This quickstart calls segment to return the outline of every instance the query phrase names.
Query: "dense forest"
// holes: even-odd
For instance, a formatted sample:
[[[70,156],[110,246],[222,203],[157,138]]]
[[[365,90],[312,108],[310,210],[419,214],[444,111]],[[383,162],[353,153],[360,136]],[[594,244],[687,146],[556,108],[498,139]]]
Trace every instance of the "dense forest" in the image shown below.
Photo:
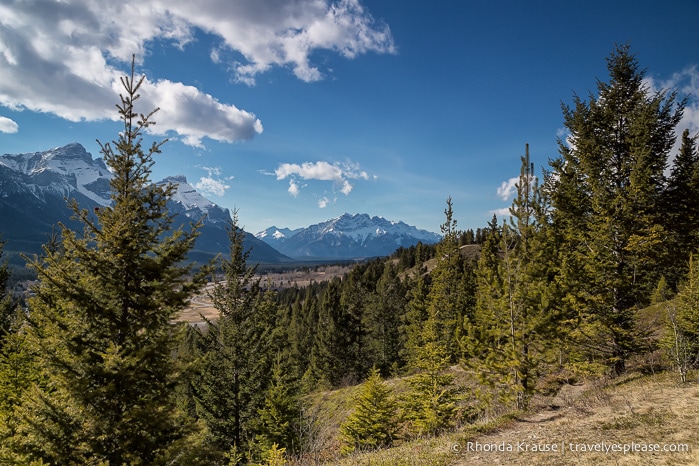
[[[151,183],[149,174],[162,143],[143,148],[142,137],[157,113],[139,114],[134,108],[141,82],[133,73],[121,80],[125,90],[118,108],[124,127],[116,141],[101,145],[105,162],[113,172],[111,206],[90,212],[70,204],[83,229],[75,232],[60,225],[40,256],[26,259],[40,279],[26,303],[5,290],[10,269],[0,266],[0,461],[4,464],[104,465],[175,464],[279,464],[312,453],[314,426],[306,404],[311,394],[364,382],[340,430],[342,454],[390,446],[397,441],[445,432],[485,414],[527,409],[533,395],[572,378],[623,374],[632,359],[662,352],[665,365],[685,381],[699,358],[699,267],[691,257],[699,244],[699,155],[694,134],[676,132],[687,102],[673,91],[651,92],[644,82],[644,72],[628,46],[617,46],[607,59],[609,80],[597,82],[597,92],[562,107],[566,136],[559,140],[559,153],[538,175],[524,144],[516,195],[506,219],[493,218],[480,229],[461,231],[454,216],[452,199],[447,197],[440,244],[401,248],[390,257],[359,263],[340,279],[277,290],[264,286],[248,258],[235,212],[229,228],[230,251],[222,261],[195,268],[184,260],[196,240],[198,225],[176,230],[164,204],[175,188]],[[176,322],[178,314],[213,274],[220,276],[209,293],[219,316],[198,327]],[[643,324],[636,314],[651,303],[671,300],[665,330]],[[399,394],[386,381],[398,377],[406,383]]]

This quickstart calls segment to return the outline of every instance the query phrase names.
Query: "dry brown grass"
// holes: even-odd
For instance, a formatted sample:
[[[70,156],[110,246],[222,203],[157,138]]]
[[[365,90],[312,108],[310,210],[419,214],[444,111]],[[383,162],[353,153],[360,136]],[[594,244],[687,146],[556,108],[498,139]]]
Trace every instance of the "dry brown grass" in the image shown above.
[[[514,420],[501,430],[484,435],[467,437],[458,442],[458,452],[454,452],[454,465],[492,464],[583,465],[616,464],[621,465],[682,465],[699,464],[699,381],[679,384],[677,374],[663,373],[652,376],[631,375],[614,381],[597,381],[575,386],[567,385],[548,403],[532,414]],[[633,445],[640,446],[651,444],[670,447],[680,444],[688,446],[689,452],[616,452],[580,451],[615,445]],[[469,451],[469,440],[475,449],[475,444],[512,446],[514,451]],[[557,445],[558,452],[542,452],[520,451],[528,445],[530,450],[536,445]]]
[[[346,411],[347,389],[326,393],[320,405],[327,409],[329,399],[336,398],[332,423],[333,427],[324,433],[325,444],[311,457],[307,456],[291,464],[399,466],[410,465],[455,466],[492,465],[688,465],[699,464],[699,380],[684,384],[679,383],[677,374],[666,372],[648,376],[633,374],[617,379],[601,379],[573,385],[563,385],[555,396],[536,398],[529,414],[517,416],[505,416],[465,425],[457,431],[440,436],[403,442],[392,448],[340,457],[337,452],[333,434]],[[657,444],[661,446],[688,445],[689,452],[637,452],[633,453],[582,451],[582,445],[612,446]],[[515,451],[468,451],[469,443],[510,447]],[[531,452],[534,446],[557,445],[558,452]],[[571,451],[571,444],[578,444],[577,451]],[[530,451],[516,451],[528,447]],[[559,452],[565,443],[565,452]]]

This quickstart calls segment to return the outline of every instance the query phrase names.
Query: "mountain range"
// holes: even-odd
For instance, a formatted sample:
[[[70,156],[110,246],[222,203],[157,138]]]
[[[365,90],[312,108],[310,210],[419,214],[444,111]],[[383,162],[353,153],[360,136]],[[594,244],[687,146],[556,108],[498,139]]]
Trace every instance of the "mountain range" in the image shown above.
[[[440,235],[408,225],[403,222],[388,221],[382,217],[371,217],[367,214],[350,214],[346,213],[339,217],[301,229],[279,228],[272,226],[254,235],[287,256],[299,259],[338,259],[363,258],[389,255],[400,247],[408,247],[421,242],[428,244],[436,243],[441,239]]]
[[[19,253],[38,254],[59,221],[70,228],[81,228],[71,217],[73,213],[65,199],[75,199],[80,207],[89,210],[110,204],[110,172],[101,158],[93,159],[83,146],[76,142],[65,146],[34,153],[0,155],[0,236],[5,243],[4,252],[12,265],[23,266],[24,262]],[[250,250],[249,261],[259,263],[280,264],[303,260],[345,260],[389,255],[399,247],[408,247],[418,242],[431,243],[440,241],[440,236],[405,224],[363,214],[345,214],[328,221],[295,230],[271,227],[255,235],[246,232],[245,247]],[[203,225],[190,259],[205,263],[217,254],[228,255],[229,245],[227,228],[231,219],[230,212],[207,199],[195,190],[183,176],[172,176],[157,182],[175,184],[178,188],[166,207],[175,215],[175,228],[203,219]]]
[[[111,174],[101,157],[94,160],[82,145],[75,143],[42,152],[0,155],[0,235],[5,243],[4,252],[12,265],[23,266],[25,261],[18,254],[39,254],[56,224],[60,222],[71,228],[79,228],[78,224],[70,218],[73,214],[65,199],[75,198],[81,208],[90,210],[110,203],[110,184]],[[158,183],[172,183],[177,185],[177,190],[166,206],[170,212],[176,214],[174,227],[184,226],[203,218],[203,225],[189,258],[198,262],[206,262],[220,253],[227,254],[229,245],[227,226],[231,218],[229,210],[221,207],[201,196],[182,176],[167,177]],[[265,263],[284,263],[292,260],[247,232],[245,239],[245,247],[251,250],[250,261]]]

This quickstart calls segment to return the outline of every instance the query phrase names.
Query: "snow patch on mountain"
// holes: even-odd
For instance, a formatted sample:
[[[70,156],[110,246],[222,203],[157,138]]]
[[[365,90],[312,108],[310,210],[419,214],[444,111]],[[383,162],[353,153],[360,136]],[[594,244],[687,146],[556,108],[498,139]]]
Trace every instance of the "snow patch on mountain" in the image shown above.
[[[37,198],[43,199],[46,190],[69,198],[75,190],[100,205],[106,205],[110,203],[109,192],[109,182],[111,175],[102,158],[93,159],[91,154],[81,145],[76,142],[68,145],[41,152],[18,154],[5,154],[0,156],[0,164],[14,171],[24,175],[27,187]]]
[[[382,217],[371,217],[367,214],[358,214],[352,215],[347,213],[333,219],[298,230],[281,229],[274,226],[255,234],[257,238],[266,242],[285,254],[296,258],[330,258],[345,259],[389,255],[399,247],[408,247],[419,242],[433,244],[441,239],[440,235],[408,225],[403,222],[389,221]]]

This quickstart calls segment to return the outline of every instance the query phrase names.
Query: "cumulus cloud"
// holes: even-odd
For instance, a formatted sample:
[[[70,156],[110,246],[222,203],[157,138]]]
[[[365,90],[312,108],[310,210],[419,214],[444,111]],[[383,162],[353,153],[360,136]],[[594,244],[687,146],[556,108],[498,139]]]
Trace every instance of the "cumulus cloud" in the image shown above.
[[[652,93],[664,90],[677,90],[679,98],[688,97],[688,102],[684,112],[683,117],[678,126],[678,133],[680,133],[685,129],[689,129],[692,134],[699,132],[699,66],[695,65],[673,74],[669,79],[662,80],[651,77],[646,77],[644,83]]]
[[[292,179],[289,182],[288,192],[294,197],[297,197],[300,191],[300,189],[297,183]]]
[[[497,196],[504,201],[508,201],[516,195],[517,191],[517,184],[519,183],[520,177],[518,176],[509,179],[501,183],[500,187],[497,188]],[[530,174],[530,180],[532,183],[536,181],[536,177]]]
[[[328,198],[326,197],[322,197],[318,202],[318,207],[322,209],[322,208],[326,208],[329,202],[330,202]]]
[[[332,181],[335,188],[347,196],[353,190],[353,186],[349,180],[360,179],[367,180],[371,178],[368,173],[360,169],[358,164],[351,162],[330,164],[324,161],[306,162],[302,164],[288,163],[283,163],[274,171],[278,181],[290,178],[289,193],[296,197],[300,191],[298,184],[294,180],[298,178],[306,180]]]
[[[194,186],[198,191],[205,195],[215,195],[221,198],[230,187],[226,182],[235,178],[232,176],[225,178],[221,178],[221,167],[198,167],[208,172],[207,176],[200,177],[199,181]]]
[[[210,0],[168,0],[107,2],[103,0],[34,0],[0,5],[0,106],[53,114],[71,121],[115,119],[114,104],[120,90],[120,79],[135,53],[140,66],[148,56],[148,46],[157,40],[180,48],[193,40],[196,30],[201,30],[219,39],[210,53],[210,59],[231,69],[232,79],[253,85],[257,75],[275,67],[289,67],[298,78],[308,82],[322,79],[323,73],[310,59],[314,52],[321,49],[333,51],[349,59],[367,52],[390,53],[396,51],[388,25],[375,21],[357,0],[338,0],[331,3],[326,0],[238,0],[234,1]],[[249,139],[262,131],[262,124],[253,114],[183,83],[159,79],[147,82],[142,94],[161,108],[154,131],[162,133],[174,132],[188,145],[201,146],[203,137],[225,142]]]
[[[497,188],[497,193],[498,197],[502,199],[503,201],[507,201],[515,195],[516,191],[516,185],[519,181],[519,177],[514,177],[502,182],[500,187]]]
[[[19,128],[18,124],[13,120],[4,116],[0,116],[0,132],[10,134],[18,132]]]
[[[216,179],[209,177],[201,177],[199,181],[195,184],[195,188],[203,194],[208,194],[215,195],[221,197],[225,194],[226,190],[231,187],[227,185],[221,180]]]
[[[493,210],[490,211],[491,214],[495,214],[498,218],[510,217],[510,208],[508,207],[504,207],[506,208],[501,208]]]

